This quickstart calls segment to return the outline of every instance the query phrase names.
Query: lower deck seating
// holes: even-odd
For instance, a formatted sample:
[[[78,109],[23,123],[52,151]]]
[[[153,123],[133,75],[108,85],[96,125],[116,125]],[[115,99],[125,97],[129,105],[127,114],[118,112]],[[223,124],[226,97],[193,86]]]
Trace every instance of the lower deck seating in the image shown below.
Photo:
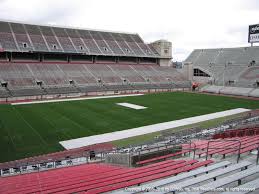
[[[71,64],[67,63],[62,64],[48,63],[6,63],[0,63],[0,81],[8,83],[8,89],[11,91],[10,96],[27,96],[49,94],[62,94],[80,92],[86,92],[91,91],[96,92],[100,91],[121,90],[132,90],[155,89],[189,88],[191,87],[191,82],[175,69],[171,67],[166,68],[151,64],[149,65],[112,64]],[[0,97],[9,97],[1,88]]]
[[[78,166],[62,168],[48,171],[27,174],[9,177],[7,177],[0,179],[0,193],[73,193],[81,192],[94,193],[108,192],[113,190],[135,185],[170,176],[195,169],[212,163],[213,161],[209,160],[201,162],[194,160],[169,160],[137,168],[126,168],[113,166],[102,164],[87,164]]]
[[[249,187],[251,190],[252,188],[257,189],[259,188],[258,181],[257,183],[258,179],[257,179],[249,183],[242,185],[241,186],[242,180],[250,176],[252,176],[259,173],[259,166],[255,166],[243,171],[241,172],[243,173],[237,172],[231,175],[218,179],[219,180],[213,179],[216,181],[205,184],[202,185],[201,188],[210,188],[210,190],[214,190],[218,188],[224,188],[224,186],[228,185],[235,182],[238,182],[239,188],[243,188],[243,190],[247,189],[248,191]],[[201,194],[206,193],[206,191],[201,189],[200,190],[199,192],[191,192],[194,194]],[[187,192],[183,192],[180,194],[188,194]],[[256,183],[253,185],[251,184],[254,183],[254,182]],[[248,192],[243,192],[246,193]]]
[[[163,194],[171,192],[172,193],[179,193],[179,190],[186,188],[189,188],[195,185],[200,185],[201,183],[203,188],[209,188],[213,189],[214,188],[218,188],[218,186],[216,186],[217,182],[217,178],[226,175],[233,173],[233,172],[237,172],[237,175],[240,175],[244,177],[245,172],[249,172],[254,171],[254,173],[250,173],[250,175],[254,174],[259,172],[259,167],[257,166],[255,167],[247,168],[252,164],[249,162],[245,161],[240,163],[231,165],[223,169],[218,169],[212,172],[207,173],[203,175],[196,177],[191,177],[187,179],[180,182],[174,183],[177,181],[171,181],[159,186],[160,187],[165,187],[171,188],[170,191],[150,192],[148,193],[152,194],[156,193]],[[209,181],[209,180],[213,180],[215,181],[204,185],[203,183]],[[229,181],[225,182],[226,184],[231,181],[235,181],[232,179],[226,179]],[[239,172],[243,170],[249,168],[246,170],[241,173]],[[191,192],[194,193],[196,192]],[[200,192],[203,193],[205,192]]]

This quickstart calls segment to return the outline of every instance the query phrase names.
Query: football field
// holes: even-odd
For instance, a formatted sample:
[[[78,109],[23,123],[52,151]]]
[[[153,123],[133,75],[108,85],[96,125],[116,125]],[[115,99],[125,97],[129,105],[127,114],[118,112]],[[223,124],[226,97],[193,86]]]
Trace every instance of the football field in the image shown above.
[[[259,108],[259,101],[233,98],[229,97],[179,92],[173,93],[150,94],[139,96],[99,99],[36,104],[12,105],[0,105],[0,162],[58,151],[63,149],[59,142],[76,138],[134,128],[164,122],[212,113],[238,108],[254,109]],[[128,103],[126,105],[146,107],[143,109],[136,109],[119,105],[119,103]]]

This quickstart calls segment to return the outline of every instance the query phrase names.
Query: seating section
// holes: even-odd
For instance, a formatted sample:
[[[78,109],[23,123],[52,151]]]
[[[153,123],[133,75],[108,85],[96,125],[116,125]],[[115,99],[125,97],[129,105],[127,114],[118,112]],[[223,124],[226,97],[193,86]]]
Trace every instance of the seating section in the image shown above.
[[[87,64],[86,66],[89,71],[91,71],[94,76],[98,79],[102,80],[102,82],[109,84],[114,84],[118,83],[122,84],[122,79],[112,71],[109,67],[110,66],[105,65],[93,64]]]
[[[0,64],[0,81],[8,84],[7,88],[10,92],[10,96],[28,96],[50,94],[61,94],[87,92],[127,90],[159,89],[182,88],[190,88],[190,82],[180,73],[175,69],[171,67],[166,68],[155,65],[140,65],[118,64],[86,64],[78,63],[80,64],[61,63],[57,64],[53,63],[8,63],[4,62]],[[1,90],[0,97],[7,97],[7,93],[3,92],[7,89],[2,88]],[[167,81],[170,75],[171,82]]]
[[[259,60],[259,47],[243,47],[239,48],[233,48],[211,49],[198,49],[193,51],[185,61],[187,63],[193,63],[194,69],[198,69],[203,72],[209,75],[211,84],[218,85],[230,86],[234,87],[253,88],[258,87],[259,69],[258,70]],[[197,79],[200,76],[196,74],[195,77],[198,76]],[[242,95],[235,92],[237,96],[238,95]]]
[[[217,139],[210,142],[209,141],[202,141],[201,143],[197,142],[193,142],[195,143],[191,145],[191,148],[197,148],[195,154],[200,157],[211,156],[218,154],[216,155],[221,155],[224,157],[227,155],[239,154],[243,154],[249,152],[250,152],[258,148],[259,144],[259,135],[256,135],[257,129],[255,129],[255,133],[249,132],[250,133],[248,134],[253,136],[234,137],[230,137],[222,139]],[[187,148],[190,148],[190,144],[186,144]]]
[[[222,138],[222,139],[226,138],[237,137],[242,137],[246,136],[259,135],[259,128],[257,127],[253,127],[255,128],[246,128],[238,129],[228,130],[224,132],[213,135],[212,139],[218,139]]]
[[[250,47],[230,48],[209,49],[196,49],[189,55],[185,61],[186,62],[190,62],[194,64],[195,65],[207,65],[211,64],[220,65],[231,64],[240,65],[244,64],[248,65],[253,61],[255,61],[258,65],[259,61],[259,54],[258,56],[259,51],[259,47],[255,46],[256,47]]]
[[[129,168],[96,163],[67,167],[58,168],[50,170],[0,178],[0,193],[47,193],[58,193],[62,194],[71,193],[86,193],[90,194],[105,193],[136,193],[136,191],[148,192],[149,194],[174,192],[187,194],[189,192],[182,192],[185,188],[200,187],[201,189],[192,193],[206,193],[205,188],[214,189],[227,187],[229,185],[238,189],[242,187],[259,189],[258,179],[259,175],[259,165],[254,166],[250,161],[242,160],[237,163],[233,163],[226,160],[215,163],[213,160],[193,159],[178,159],[170,160],[171,157],[184,154],[196,147],[196,155],[204,156],[207,151],[210,156],[217,154],[221,155],[241,153],[242,154],[257,149],[259,141],[259,135],[255,135],[259,129],[255,128],[253,133],[247,129],[233,130],[229,131],[231,137],[224,137],[224,139],[219,139],[213,140],[208,144],[209,140],[197,140],[189,144],[182,144],[183,151],[146,160],[141,161],[137,164],[146,165],[134,168]],[[239,135],[242,131],[246,131],[246,135],[239,137]],[[170,188],[170,191],[164,190],[161,188]],[[239,144],[241,149],[237,151]],[[236,187],[234,183],[239,183]],[[134,192],[130,191],[134,187]],[[234,131],[236,134],[232,137]],[[141,188],[148,189],[144,191]],[[241,193],[247,193],[246,191]]]
[[[233,190],[238,192],[235,193],[242,194],[251,193],[252,190],[252,193],[254,188],[254,192],[257,192],[259,189],[259,179],[254,179],[256,180],[250,181],[237,187],[234,187]],[[221,194],[233,194],[233,192],[224,192]],[[246,190],[246,191],[242,188],[249,188],[247,189]],[[251,192],[250,190],[251,188]]]
[[[36,84],[35,80],[27,65],[12,63],[13,64],[7,63],[1,63],[0,66],[0,80],[8,83],[8,87],[13,88],[26,88],[35,86]]]
[[[241,169],[246,168],[251,165],[251,163],[246,161],[239,164],[230,164],[232,163],[228,161],[224,161],[222,162],[214,163],[209,165],[209,166],[204,167],[180,174],[176,176],[163,179],[155,181],[145,184],[141,185],[142,188],[148,188],[152,189],[157,188],[157,192],[147,192],[152,194],[157,193],[168,193],[166,192],[160,192],[159,188],[164,187],[170,188],[170,185],[173,193],[174,189],[173,188],[183,189],[187,187],[194,186],[195,184],[199,184],[203,182],[208,181],[211,179],[215,179],[220,176],[225,174],[229,174],[236,171],[240,171]],[[113,192],[116,194],[121,192],[123,191],[116,191],[118,192]],[[137,187],[136,190],[140,189],[140,187]],[[128,192],[132,194],[136,192]],[[173,185],[175,185],[176,183],[177,187]]]
[[[241,185],[241,180],[246,178],[249,177],[250,177],[259,173],[259,166],[255,166],[243,171],[241,172],[243,173],[237,172],[235,173],[219,179],[213,182],[208,183],[201,186],[199,187],[204,188],[209,188],[212,190],[214,190],[218,188],[224,188],[224,186],[231,184],[235,182],[238,182],[239,188],[244,188],[239,190],[242,190],[240,191],[244,190],[244,191],[240,193],[247,193],[251,192],[249,190],[250,188],[252,192],[255,189],[259,189],[258,183],[258,179],[252,181],[245,184]],[[207,192],[201,189],[200,188],[200,192],[192,192],[195,194],[200,194],[205,193]],[[180,194],[187,194],[187,192],[183,192]],[[251,185],[255,182],[257,183],[255,185]],[[215,174],[214,172],[213,176]],[[256,191],[255,191],[256,193],[258,192]],[[235,192],[233,193],[238,193],[236,192]],[[226,193],[225,191],[224,193]],[[245,191],[246,190],[248,191]]]
[[[145,44],[138,34],[124,34],[120,33],[104,32],[85,30],[63,28],[59,27],[41,26],[7,22],[0,22],[0,45],[5,51],[41,51],[75,53],[85,53],[93,55],[105,55],[128,56],[151,57],[158,57],[159,55],[151,45]]]
[[[200,162],[196,160],[169,160],[161,162],[142,167],[134,168],[126,168],[106,165],[104,164],[88,164],[71,167],[62,168],[46,171],[21,175],[2,178],[0,180],[0,193],[80,193],[78,192],[97,193],[108,192],[130,186],[136,185],[179,174],[185,172],[197,169],[197,168],[211,164],[213,160],[202,161]]]
[[[185,172],[175,176],[155,181],[142,185],[138,187],[134,187],[134,190],[139,191],[144,191],[140,188],[147,188],[143,193],[153,194],[157,193],[161,194],[168,193],[191,194],[214,193],[228,194],[233,193],[243,194],[252,192],[257,193],[259,186],[258,182],[259,166],[252,166],[252,163],[245,161],[236,164],[232,164],[227,161],[222,161],[224,162],[215,163],[208,166],[193,170],[189,172]],[[118,190],[113,194],[126,193],[132,194],[135,193],[140,193],[138,192],[126,192],[122,190]],[[221,192],[226,188],[230,188],[234,191],[228,192]],[[246,180],[246,183],[242,184],[242,180]],[[127,188],[127,190],[131,191],[131,188]],[[219,189],[217,192],[214,190]],[[247,183],[247,177],[249,181]],[[240,185],[238,186],[232,186],[234,185]]]
[[[259,70],[259,67],[251,67],[249,68],[244,72],[241,74],[240,79],[245,81],[254,80],[258,80],[259,78],[259,72],[258,74]]]
[[[124,65],[110,65],[110,68],[120,77],[124,80],[131,83],[145,83],[146,81],[144,77],[135,70],[134,70],[132,66]]]
[[[16,44],[15,40],[13,36],[10,28],[9,23],[4,22],[0,22],[0,48],[8,51],[18,50],[18,48]]]

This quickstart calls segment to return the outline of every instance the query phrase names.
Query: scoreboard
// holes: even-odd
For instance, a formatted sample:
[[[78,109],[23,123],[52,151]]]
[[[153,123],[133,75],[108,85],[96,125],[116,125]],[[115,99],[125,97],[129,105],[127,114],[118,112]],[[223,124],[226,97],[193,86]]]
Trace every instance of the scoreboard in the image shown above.
[[[248,42],[251,43],[259,42],[259,24],[254,24],[256,25],[250,25],[249,27]]]

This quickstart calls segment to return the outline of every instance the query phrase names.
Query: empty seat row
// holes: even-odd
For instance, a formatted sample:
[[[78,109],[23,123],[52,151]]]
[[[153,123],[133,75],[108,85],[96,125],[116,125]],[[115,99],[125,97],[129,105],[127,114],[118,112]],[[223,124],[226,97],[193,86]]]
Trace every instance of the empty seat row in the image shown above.
[[[42,26],[8,22],[0,22],[0,44],[3,49],[7,51],[39,51],[75,53],[82,53],[102,55],[131,56],[144,56],[151,57],[158,56],[158,54],[152,46],[148,45],[136,34],[127,34],[111,32],[105,32],[89,30],[65,28],[60,27]]]
[[[190,87],[190,82],[175,69],[171,67],[165,69],[165,68],[154,65],[145,65],[113,64],[108,65],[106,64],[67,64],[33,63],[0,63],[0,79],[1,83],[8,83],[7,88],[12,91],[13,96],[22,96],[48,94],[59,94],[90,91],[96,91],[92,89],[97,88],[97,91],[103,91],[115,89],[115,90],[140,89],[148,89],[165,88],[169,89],[175,87],[181,87],[183,88]],[[42,89],[45,91],[35,92]],[[34,92],[30,93],[30,90]]]

